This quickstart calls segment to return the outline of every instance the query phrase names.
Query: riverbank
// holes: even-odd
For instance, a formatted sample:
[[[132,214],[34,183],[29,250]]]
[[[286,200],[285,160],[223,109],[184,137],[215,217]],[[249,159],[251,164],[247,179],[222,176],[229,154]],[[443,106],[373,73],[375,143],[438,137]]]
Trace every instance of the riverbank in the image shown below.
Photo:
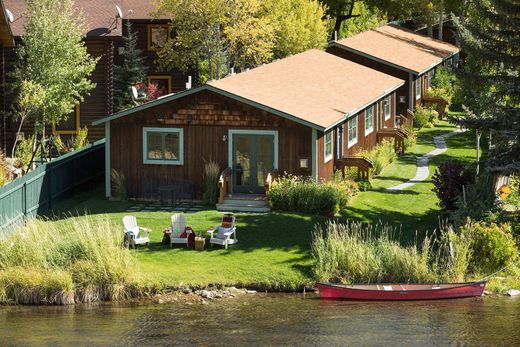
[[[203,232],[220,223],[221,213],[195,204],[172,206],[150,203],[108,201],[103,198],[102,187],[97,187],[58,205],[49,217],[53,219],[42,223],[57,230],[70,230],[69,223],[75,220],[83,220],[85,212],[91,219],[101,215],[112,225],[110,229],[114,236],[112,243],[117,247],[122,238],[121,218],[125,215],[135,215],[140,226],[152,228],[150,246],[126,251],[130,257],[127,263],[129,267],[117,272],[118,276],[95,277],[104,278],[103,285],[120,296],[104,296],[109,299],[125,299],[133,297],[154,297],[158,294],[183,292],[183,288],[190,288],[190,292],[214,286],[218,288],[229,287],[246,288],[258,291],[288,291],[301,292],[313,288],[315,280],[312,273],[313,259],[311,253],[312,233],[316,225],[323,225],[329,220],[325,217],[293,213],[274,212],[266,214],[237,213],[237,236],[240,242],[226,250],[221,247],[206,245],[205,251],[199,252],[180,246],[172,248],[162,243],[163,229],[169,226],[172,210],[185,210],[188,223],[196,232]],[[406,245],[414,241],[420,242],[426,233],[437,228],[439,211],[429,178],[397,193],[388,192],[386,188],[412,178],[415,174],[415,158],[433,150],[433,137],[453,131],[454,127],[442,121],[437,128],[425,129],[419,133],[417,145],[402,157],[384,169],[381,175],[373,180],[373,190],[359,193],[337,220],[341,222],[356,220],[368,223],[384,222],[400,228],[400,241]],[[474,161],[475,153],[472,136],[467,133],[447,138],[448,150],[430,161],[430,174],[442,162],[454,158],[468,162]],[[82,280],[80,288],[87,288],[92,292],[94,285],[78,275],[89,271],[76,271],[84,268],[78,265],[70,271],[71,283],[67,282],[65,288],[71,297],[103,300],[105,289],[101,290],[98,295],[77,295],[75,280]],[[513,280],[506,276],[507,280],[490,285],[503,292],[510,285],[516,285],[518,278]],[[103,243],[107,240],[100,236],[96,242]],[[45,265],[43,269],[56,269]],[[99,271],[105,275],[112,272]],[[123,280],[129,274],[129,281]]]

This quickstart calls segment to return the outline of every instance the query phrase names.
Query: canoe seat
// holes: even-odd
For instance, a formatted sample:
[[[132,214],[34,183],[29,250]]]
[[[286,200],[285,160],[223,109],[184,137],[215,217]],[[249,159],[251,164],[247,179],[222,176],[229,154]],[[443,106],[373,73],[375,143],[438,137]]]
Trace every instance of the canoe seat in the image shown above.
[[[393,290],[391,285],[383,285],[383,289],[386,291],[391,291]]]

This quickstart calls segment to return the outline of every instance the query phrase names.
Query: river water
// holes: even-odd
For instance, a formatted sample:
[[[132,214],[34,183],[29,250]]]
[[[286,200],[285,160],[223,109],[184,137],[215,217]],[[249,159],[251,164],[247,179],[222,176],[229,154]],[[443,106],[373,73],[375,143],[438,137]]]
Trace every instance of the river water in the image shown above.
[[[258,294],[252,296],[211,303],[207,305],[197,304],[189,305],[177,303],[159,304],[112,304],[80,305],[67,307],[21,306],[0,307],[0,345],[63,345],[90,346],[113,345],[123,346],[132,345],[146,346],[175,344],[179,345],[276,346],[280,345],[339,346],[351,345],[362,346],[373,345],[396,346],[442,345],[501,346],[520,346],[520,299],[504,298],[475,298],[455,300],[415,302],[378,302],[323,301],[312,295],[303,296],[294,294]]]

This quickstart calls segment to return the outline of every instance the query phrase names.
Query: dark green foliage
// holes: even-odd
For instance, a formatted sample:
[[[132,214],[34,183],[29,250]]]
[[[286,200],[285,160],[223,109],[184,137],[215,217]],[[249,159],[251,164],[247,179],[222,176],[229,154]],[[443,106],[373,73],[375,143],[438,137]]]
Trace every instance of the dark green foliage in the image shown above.
[[[450,213],[450,219],[457,225],[462,225],[466,223],[468,218],[475,221],[482,221],[495,222],[499,217],[500,207],[493,189],[492,180],[489,175],[482,175],[476,182],[469,184],[465,187],[465,200],[462,194],[457,197],[455,203],[456,209]]]
[[[489,165],[493,171],[511,172],[520,170],[520,46],[518,38],[520,37],[520,2],[508,0],[476,0],[470,2],[464,22],[459,22],[458,27],[462,49],[467,55],[464,65],[464,69],[459,73],[462,87],[467,93],[464,98],[464,104],[468,109],[468,116],[461,122],[472,128],[481,129],[495,129],[494,146],[490,151],[490,158]]]
[[[119,111],[133,106],[131,95],[131,87],[140,82],[143,82],[146,77],[146,69],[142,55],[142,51],[137,48],[137,35],[133,30],[130,22],[128,20],[126,23],[127,34],[123,38],[124,42],[123,63],[121,66],[115,66],[114,71],[114,110]]]
[[[463,186],[467,186],[468,184],[473,182],[474,178],[473,173],[469,170],[461,163],[457,161],[452,160],[444,163],[438,168],[432,177],[432,181],[434,185],[433,191],[434,191],[439,199],[439,206],[445,211],[451,211],[456,208],[455,203],[458,197],[462,194]]]

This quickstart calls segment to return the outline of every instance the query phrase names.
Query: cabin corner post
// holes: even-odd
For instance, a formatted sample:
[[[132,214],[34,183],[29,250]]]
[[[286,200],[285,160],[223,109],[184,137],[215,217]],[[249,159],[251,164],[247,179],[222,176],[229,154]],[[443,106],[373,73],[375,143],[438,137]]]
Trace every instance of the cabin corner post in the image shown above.
[[[313,178],[317,181],[318,181],[318,146],[317,142],[318,140],[317,135],[317,131],[314,127],[312,130],[312,169],[311,174]]]
[[[110,172],[111,174],[110,159],[110,121],[106,121],[108,122],[105,122],[105,197],[110,200],[111,194],[111,177]]]
[[[413,82],[414,84],[414,79],[412,73],[409,73],[408,88],[408,109],[412,111],[414,110],[415,96]]]

